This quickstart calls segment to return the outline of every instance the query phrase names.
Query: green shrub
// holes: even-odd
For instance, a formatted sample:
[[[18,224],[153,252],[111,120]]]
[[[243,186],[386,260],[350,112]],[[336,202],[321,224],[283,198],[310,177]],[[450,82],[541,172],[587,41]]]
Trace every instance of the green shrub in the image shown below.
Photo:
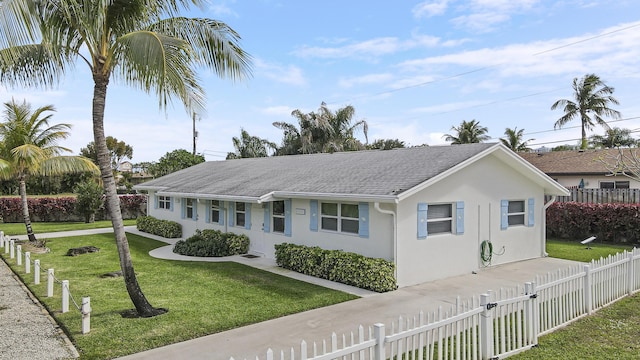
[[[137,229],[140,231],[160,236],[167,238],[180,238],[182,235],[182,229],[180,224],[176,222],[167,220],[160,220],[155,218],[151,216],[139,216],[136,220]]]
[[[297,272],[378,292],[385,292],[397,289],[397,284],[394,273],[395,267],[393,263],[380,258],[369,258],[355,253],[338,250],[325,250],[318,247],[310,247],[285,243],[275,245],[276,253],[276,261],[277,265]]]
[[[203,257],[219,257],[243,254],[248,252],[250,240],[246,235],[239,235],[232,233],[224,233],[220,231],[211,229],[201,230],[197,230],[195,234],[187,239],[178,241],[174,247],[173,252],[183,255]]]

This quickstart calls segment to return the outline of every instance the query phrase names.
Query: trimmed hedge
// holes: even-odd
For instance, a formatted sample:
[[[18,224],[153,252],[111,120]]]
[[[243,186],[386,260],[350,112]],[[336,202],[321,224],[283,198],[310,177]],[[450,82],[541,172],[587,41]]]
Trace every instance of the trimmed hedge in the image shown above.
[[[276,263],[280,266],[297,272],[378,292],[385,292],[397,289],[397,283],[394,273],[395,267],[393,263],[380,258],[368,258],[355,253],[338,250],[326,250],[319,247],[310,247],[286,243],[275,245],[276,253]]]
[[[586,238],[595,235],[600,241],[616,243],[638,243],[640,239],[640,204],[600,204],[569,202],[563,203],[555,202],[546,210],[546,220],[547,234],[552,237],[576,239]]]
[[[141,216],[136,219],[136,225],[138,230],[144,232],[160,236],[167,238],[180,238],[182,235],[182,228],[180,224],[176,222],[167,220],[160,220],[154,217],[150,216]]]
[[[246,235],[239,235],[232,233],[224,233],[220,231],[211,229],[206,229],[201,231],[197,230],[195,234],[187,239],[178,241],[173,248],[173,252],[182,255],[204,257],[220,257],[244,254],[248,253],[250,240]]]

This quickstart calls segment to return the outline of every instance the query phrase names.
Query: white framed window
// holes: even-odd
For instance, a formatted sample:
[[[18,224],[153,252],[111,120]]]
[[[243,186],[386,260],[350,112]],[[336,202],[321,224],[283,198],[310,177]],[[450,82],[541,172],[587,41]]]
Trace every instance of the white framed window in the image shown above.
[[[245,205],[247,205],[243,202],[236,202],[235,205],[235,226],[240,227],[245,227],[246,215],[246,210]]]
[[[508,201],[508,211],[507,215],[508,221],[508,226],[525,225],[525,200],[517,200],[513,201]]]
[[[429,204],[427,211],[427,227],[429,235],[448,233],[452,233],[453,225],[453,212],[451,202],[446,204]]]
[[[219,222],[220,218],[220,201],[218,200],[211,200],[210,213],[210,222],[217,223]]]
[[[186,198],[185,201],[185,217],[190,219],[194,219],[195,212],[194,209],[196,203],[195,199],[190,198]]]
[[[272,204],[272,232],[283,233],[285,232],[285,201],[274,201]]]
[[[158,208],[168,210],[172,209],[171,208],[171,197],[169,196],[158,196]]]
[[[600,188],[603,189],[629,189],[630,187],[630,181],[601,181],[600,184]]]
[[[359,209],[358,204],[340,203],[321,203],[320,220],[321,229],[323,230],[347,233],[352,234],[359,234]]]

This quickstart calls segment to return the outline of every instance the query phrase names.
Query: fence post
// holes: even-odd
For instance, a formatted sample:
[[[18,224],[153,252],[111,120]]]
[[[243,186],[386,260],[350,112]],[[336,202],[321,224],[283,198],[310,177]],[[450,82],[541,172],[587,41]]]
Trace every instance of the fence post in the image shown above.
[[[26,253],[25,251],[25,273],[28,274],[31,272],[31,253],[27,251]]]
[[[374,326],[374,336],[376,340],[376,344],[374,350],[374,360],[386,360],[385,351],[385,325],[381,323],[375,323]]]
[[[67,280],[63,280],[62,283],[62,313],[65,313],[69,311],[69,281]]]
[[[628,284],[627,289],[627,294],[630,295],[633,293],[634,289],[635,282],[635,278],[634,274],[635,268],[633,258],[634,256],[633,251],[631,251],[627,253],[627,254],[629,265],[628,263],[627,284]]]
[[[584,296],[585,312],[591,315],[593,307],[592,303],[591,274],[590,269],[591,269],[590,265],[586,264],[583,267],[585,274],[583,286],[584,290],[583,289]]]
[[[14,240],[10,240],[10,258],[13,259],[15,258],[15,242]]]
[[[21,245],[17,245],[16,247],[17,251],[17,255],[16,259],[17,263],[17,266],[22,266],[22,249]]]
[[[51,297],[53,296],[54,278],[54,269],[48,269],[47,289],[47,297]]]
[[[37,259],[35,260],[34,261],[34,284],[36,285],[40,284],[40,261],[41,260]]]
[[[480,344],[482,355],[482,359],[485,360],[491,359],[493,356],[493,347],[494,343],[493,336],[493,312],[490,311],[490,299],[488,294],[482,294],[480,297],[480,304],[483,308],[483,311],[480,315]]]
[[[5,243],[4,238],[5,240],[4,231],[0,231],[0,247],[5,247]]]
[[[91,310],[90,301],[90,297],[83,297],[82,300],[81,310],[82,316],[82,325],[81,330],[82,334],[86,334],[90,332],[90,316]]]

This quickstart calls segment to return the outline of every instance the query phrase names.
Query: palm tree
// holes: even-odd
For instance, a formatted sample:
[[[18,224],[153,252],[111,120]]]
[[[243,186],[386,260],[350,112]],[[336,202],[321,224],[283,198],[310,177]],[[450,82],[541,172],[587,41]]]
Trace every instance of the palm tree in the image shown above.
[[[506,139],[500,138],[501,142],[506,146],[512,150],[516,152],[527,152],[531,150],[528,146],[528,142],[536,139],[529,139],[523,142],[524,133],[524,129],[518,130],[516,126],[514,129],[506,128],[504,134],[506,135]]]
[[[634,147],[638,145],[638,140],[634,139],[631,135],[631,130],[614,127],[610,129],[606,130],[605,135],[592,135],[589,139],[589,144],[596,148],[604,148],[627,147]]]
[[[26,180],[30,175],[51,176],[77,172],[94,172],[97,176],[100,170],[90,159],[80,156],[61,156],[65,152],[72,151],[56,144],[61,140],[65,139],[69,136],[70,124],[57,124],[49,126],[49,121],[53,114],[45,113],[56,111],[52,105],[43,106],[32,111],[30,105],[26,101],[19,105],[13,100],[4,104],[4,122],[0,123],[0,179],[16,179],[19,183],[19,193],[21,197],[23,218],[29,240],[35,243],[37,240],[32,230],[26,192]]]
[[[166,309],[154,309],[143,294],[137,281],[125,232],[104,132],[104,114],[108,83],[114,78],[121,83],[158,95],[160,108],[166,108],[170,99],[177,98],[184,104],[188,114],[204,110],[205,95],[196,72],[196,68],[205,67],[213,70],[220,76],[239,80],[250,74],[250,56],[239,47],[240,36],[225,23],[205,18],[190,18],[177,16],[181,10],[189,10],[192,5],[204,7],[204,0],[120,0],[106,1],[80,0],[10,0],[0,3],[0,81],[12,86],[52,87],[79,62],[89,67],[94,85],[92,111],[94,139],[106,198],[106,204],[111,218],[125,285],[138,315],[146,317],[164,313]]]
[[[464,120],[458,127],[452,126],[451,130],[455,131],[456,135],[446,134],[444,135],[445,141],[449,141],[452,144],[461,144],[480,143],[490,139],[490,136],[487,135],[488,129],[487,127],[482,127],[476,120],[472,120],[468,122]]]
[[[614,88],[605,85],[599,77],[594,74],[586,74],[582,79],[574,78],[572,87],[574,91],[574,100],[563,99],[556,101],[551,107],[551,111],[559,107],[563,107],[564,115],[556,121],[554,128],[560,128],[569,122],[577,118],[580,119],[582,132],[581,139],[581,149],[587,149],[587,141],[586,130],[590,130],[597,124],[608,130],[610,128],[602,116],[612,117],[619,120],[621,113],[608,107],[609,103],[619,105],[619,101],[610,95],[614,92]]]
[[[276,150],[277,145],[265,139],[262,139],[256,136],[252,136],[245,130],[241,129],[241,138],[233,137],[232,140],[236,151],[228,153],[227,159],[252,158],[259,157],[269,157],[269,149]]]

